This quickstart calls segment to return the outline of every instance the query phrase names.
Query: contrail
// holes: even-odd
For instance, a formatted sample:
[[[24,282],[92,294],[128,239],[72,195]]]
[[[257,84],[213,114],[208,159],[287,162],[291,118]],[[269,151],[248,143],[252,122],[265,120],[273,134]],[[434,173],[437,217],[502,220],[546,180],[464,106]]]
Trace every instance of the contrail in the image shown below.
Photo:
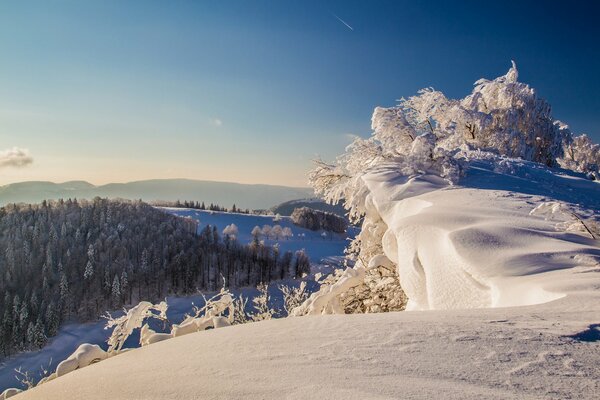
[[[352,27],[347,23],[339,17],[336,14],[332,13],[333,16],[347,27],[351,30],[354,31],[353,27]]]

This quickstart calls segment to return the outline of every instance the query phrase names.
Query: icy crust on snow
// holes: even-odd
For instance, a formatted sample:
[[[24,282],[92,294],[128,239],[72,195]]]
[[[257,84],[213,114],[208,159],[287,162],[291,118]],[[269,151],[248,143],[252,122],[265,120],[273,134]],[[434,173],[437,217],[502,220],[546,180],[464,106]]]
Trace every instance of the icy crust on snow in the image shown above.
[[[409,299],[407,310],[472,308],[517,306],[537,304],[559,299],[567,294],[565,284],[576,267],[597,265],[600,260],[599,242],[582,231],[558,230],[556,222],[533,211],[539,204],[560,202],[565,209],[580,208],[594,215],[600,207],[600,184],[571,173],[553,171],[534,163],[518,161],[506,161],[513,164],[510,173],[499,172],[496,162],[479,160],[467,166],[465,176],[456,187],[435,175],[404,176],[393,164],[381,166],[362,177],[369,191],[366,201],[366,218],[381,219],[387,227],[382,240],[383,253],[396,265],[401,284]],[[572,203],[565,203],[564,199],[571,199]]]

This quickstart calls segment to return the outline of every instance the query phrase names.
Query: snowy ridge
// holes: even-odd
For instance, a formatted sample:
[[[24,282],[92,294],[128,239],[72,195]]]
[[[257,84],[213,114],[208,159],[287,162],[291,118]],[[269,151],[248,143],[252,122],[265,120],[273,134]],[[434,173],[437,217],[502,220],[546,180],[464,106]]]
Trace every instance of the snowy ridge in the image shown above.
[[[382,242],[385,255],[397,265],[400,281],[409,298],[409,309],[438,309],[515,306],[543,303],[563,297],[567,291],[561,284],[572,274],[575,267],[596,267],[600,258],[598,242],[584,233],[557,232],[555,222],[530,214],[537,204],[550,199],[561,198],[569,192],[570,187],[562,188],[566,193],[560,191],[560,182],[565,179],[580,186],[589,203],[597,203],[600,198],[600,185],[583,177],[555,175],[548,170],[546,182],[535,187],[539,195],[530,195],[514,185],[528,174],[535,173],[539,165],[519,162],[522,176],[503,175],[495,172],[493,163],[479,162],[457,186],[450,186],[439,177],[428,175],[409,177],[403,176],[392,166],[382,167],[362,177],[371,193],[367,196],[367,216],[375,212],[387,226]],[[497,190],[484,190],[478,188],[480,182],[495,181]]]

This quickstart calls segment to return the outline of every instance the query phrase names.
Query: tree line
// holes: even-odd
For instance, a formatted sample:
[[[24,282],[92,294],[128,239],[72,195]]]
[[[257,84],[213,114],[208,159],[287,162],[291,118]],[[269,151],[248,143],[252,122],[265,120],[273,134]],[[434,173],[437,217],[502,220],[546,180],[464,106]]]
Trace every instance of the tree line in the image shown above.
[[[245,214],[250,214],[251,212],[249,208],[244,209],[237,207],[234,203],[230,209],[213,203],[206,205],[204,201],[200,202],[196,201],[189,201],[187,200],[183,201],[177,200],[175,201],[156,201],[152,202],[152,205],[161,207],[184,208],[213,211],[224,212],[240,213]]]
[[[273,280],[298,277],[310,271],[310,261],[304,252],[280,252],[279,248],[267,246],[257,241],[247,245],[238,243],[231,235],[220,236],[216,227],[208,226],[198,232],[198,222],[192,219],[174,216],[140,201],[112,200],[96,198],[91,201],[71,199],[32,205],[28,204],[10,205],[0,208],[0,294],[0,353],[5,356],[21,351],[40,348],[57,332],[62,323],[70,320],[85,321],[96,319],[102,312],[146,300],[155,302],[169,295],[195,294],[198,290],[216,290],[224,284],[230,287],[253,286]]]

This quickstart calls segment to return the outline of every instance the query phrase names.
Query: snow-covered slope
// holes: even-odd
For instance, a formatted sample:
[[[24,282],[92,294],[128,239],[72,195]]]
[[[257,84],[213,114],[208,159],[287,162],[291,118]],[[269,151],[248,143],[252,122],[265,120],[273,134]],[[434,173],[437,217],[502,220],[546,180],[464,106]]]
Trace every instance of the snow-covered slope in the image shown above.
[[[541,306],[502,309],[438,311],[304,317],[268,321],[191,334],[137,349],[69,374],[19,395],[17,399],[145,399],[421,399],[571,399],[595,398],[600,390],[600,342],[589,342],[580,339],[599,337],[599,331],[585,331],[588,325],[598,321],[598,310],[580,309],[577,304],[562,304],[558,309],[552,303]]]
[[[273,225],[277,224],[291,229],[294,235],[288,240],[266,240],[267,244],[273,245],[278,242],[283,251],[293,251],[305,249],[311,259],[313,274],[319,272],[329,272],[341,262],[344,249],[347,244],[346,235],[328,234],[324,237],[321,232],[312,231],[295,226],[287,216],[275,222],[273,216],[262,216],[242,214],[204,211],[189,209],[172,208],[166,210],[177,215],[190,217],[199,220],[199,230],[209,224],[217,227],[220,233],[228,225],[234,223],[239,227],[238,239],[244,243],[250,242],[252,238],[250,233],[254,226]],[[111,333],[104,329],[105,319],[98,322],[80,324],[74,323],[63,326],[57,335],[50,340],[49,344],[39,351],[26,352],[0,362],[0,393],[8,387],[22,387],[15,377],[15,369],[20,368],[38,380],[42,367],[53,370],[59,362],[65,359],[82,343],[98,344],[106,349],[106,341]],[[192,304],[201,305],[203,299],[199,296],[189,296],[185,297],[169,297],[169,318],[179,323],[192,308]],[[258,292],[253,287],[234,290],[235,295],[242,294],[246,297],[253,297]],[[277,307],[281,309],[281,293],[272,286],[272,299]],[[128,347],[138,347],[138,337],[134,335],[128,343]],[[308,290],[314,290],[317,285],[314,281],[309,281]],[[351,227],[348,236],[353,237],[355,228]],[[294,281],[284,283],[293,286]]]
[[[499,169],[495,162],[478,161],[471,164],[459,185],[449,187],[443,180],[429,175],[402,177],[392,165],[383,166],[363,177],[370,192],[367,201],[367,219],[381,218],[387,227],[383,242],[384,253],[397,264],[401,281],[410,299],[412,311],[380,314],[307,316],[255,323],[191,334],[122,354],[39,386],[19,396],[23,399],[151,399],[240,398],[417,399],[442,397],[449,399],[540,399],[595,398],[600,389],[600,271],[598,242],[575,224],[563,224],[570,214],[542,215],[532,211],[541,204],[563,203],[564,207],[590,219],[600,207],[600,185],[572,172],[551,170],[534,163],[511,161],[509,169]]]
[[[339,234],[321,231],[313,231],[294,225],[290,218],[285,216],[277,218],[273,216],[242,214],[178,208],[162,208],[179,216],[194,218],[199,221],[199,230],[207,225],[216,226],[220,234],[228,224],[235,224],[239,231],[237,238],[241,243],[250,243],[253,239],[251,232],[255,226],[263,227],[265,225],[286,227],[290,228],[293,234],[292,238],[279,240],[265,239],[267,245],[278,244],[282,252],[287,251],[294,251],[305,249],[312,262],[316,264],[330,257],[338,257],[344,255],[344,250],[348,243],[347,238],[355,235],[357,228],[350,226],[346,234]]]
[[[381,218],[387,227],[382,240],[384,254],[397,265],[400,281],[409,298],[409,309],[434,309],[513,306],[541,303],[559,298],[571,291],[571,277],[575,274],[598,267],[600,259],[599,241],[592,238],[582,225],[580,232],[563,231],[557,226],[565,215],[556,215],[551,218],[531,214],[535,207],[545,202],[562,203],[565,210],[596,213],[600,208],[600,184],[573,173],[557,172],[531,162],[509,161],[513,167],[510,173],[497,171],[494,162],[479,161],[468,166],[465,176],[457,186],[449,186],[441,178],[430,175],[407,177],[400,174],[394,165],[383,166],[363,177],[370,192],[367,198],[368,214],[373,219]]]

